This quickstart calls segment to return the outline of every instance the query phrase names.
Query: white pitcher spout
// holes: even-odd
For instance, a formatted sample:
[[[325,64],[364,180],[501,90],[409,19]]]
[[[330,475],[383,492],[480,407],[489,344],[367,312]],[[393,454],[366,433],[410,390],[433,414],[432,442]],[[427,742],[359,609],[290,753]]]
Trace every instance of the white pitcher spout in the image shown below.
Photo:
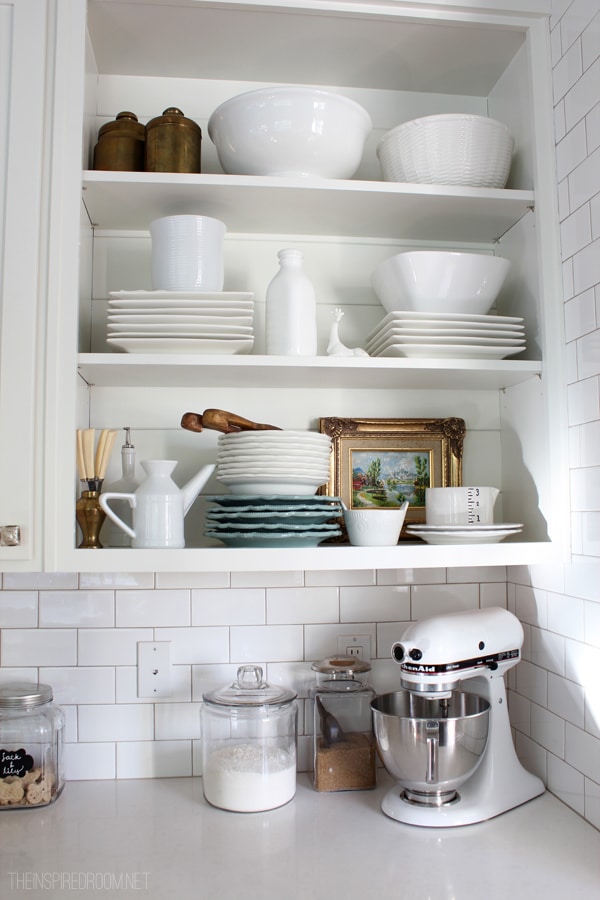
[[[200,492],[216,468],[216,463],[205,466],[182,487],[181,491],[183,498],[184,516],[188,512]]]

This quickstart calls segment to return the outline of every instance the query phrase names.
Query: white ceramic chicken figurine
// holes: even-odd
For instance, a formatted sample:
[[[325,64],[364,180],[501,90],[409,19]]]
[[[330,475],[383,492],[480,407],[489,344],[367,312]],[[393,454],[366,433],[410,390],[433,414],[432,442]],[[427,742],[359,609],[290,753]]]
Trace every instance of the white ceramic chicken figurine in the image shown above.
[[[339,338],[339,324],[344,314],[343,310],[337,308],[331,313],[334,320],[331,327],[329,341],[327,348],[327,354],[334,356],[367,356],[369,355],[363,348],[349,348],[342,343]]]

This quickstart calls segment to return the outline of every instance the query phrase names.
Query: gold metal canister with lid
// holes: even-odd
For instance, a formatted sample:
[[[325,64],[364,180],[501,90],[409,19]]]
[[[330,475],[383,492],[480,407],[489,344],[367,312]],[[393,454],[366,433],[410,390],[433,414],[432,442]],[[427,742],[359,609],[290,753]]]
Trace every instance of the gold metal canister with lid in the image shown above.
[[[98,142],[94,150],[93,169],[98,170],[123,171],[144,171],[144,153],[146,130],[144,125],[138,122],[138,118],[132,111],[120,111],[115,120],[107,123],[101,127],[98,133]]]
[[[184,116],[183,112],[175,107],[169,107],[158,117],[152,119],[146,124],[145,171],[153,172],[201,173],[201,129],[194,121]]]

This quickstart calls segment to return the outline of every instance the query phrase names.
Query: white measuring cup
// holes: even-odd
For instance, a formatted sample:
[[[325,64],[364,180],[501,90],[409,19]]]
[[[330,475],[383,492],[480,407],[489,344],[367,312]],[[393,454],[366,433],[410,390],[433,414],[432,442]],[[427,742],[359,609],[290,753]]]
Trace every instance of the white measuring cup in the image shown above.
[[[426,488],[426,524],[431,525],[488,525],[493,523],[494,504],[499,493],[498,489],[491,487],[472,487]]]

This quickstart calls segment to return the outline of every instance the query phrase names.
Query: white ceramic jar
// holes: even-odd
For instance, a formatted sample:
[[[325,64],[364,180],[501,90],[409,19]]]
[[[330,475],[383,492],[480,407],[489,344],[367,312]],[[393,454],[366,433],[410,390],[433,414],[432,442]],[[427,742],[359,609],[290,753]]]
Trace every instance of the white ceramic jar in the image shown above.
[[[280,269],[267,287],[265,315],[266,351],[268,355],[300,356],[315,356],[317,351],[316,295],[313,285],[303,269],[303,253],[295,249],[281,249],[278,254]]]

